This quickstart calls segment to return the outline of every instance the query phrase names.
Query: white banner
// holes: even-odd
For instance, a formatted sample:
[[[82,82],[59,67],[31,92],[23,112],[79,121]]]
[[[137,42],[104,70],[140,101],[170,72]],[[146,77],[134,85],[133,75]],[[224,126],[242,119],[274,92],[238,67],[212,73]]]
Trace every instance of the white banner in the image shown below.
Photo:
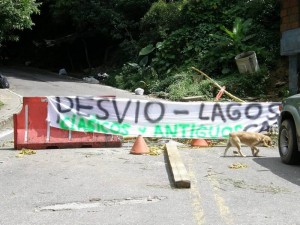
[[[74,131],[91,132],[95,132],[125,136],[135,136],[142,135],[146,137],[185,138],[205,138],[210,139],[223,138],[227,138],[229,133],[235,131],[250,131],[259,132],[268,130],[272,125],[276,124],[279,111],[277,102],[262,103],[254,102],[250,103],[222,102],[174,102],[155,100],[122,99],[118,98],[104,98],[75,96],[69,97],[51,97],[48,97],[48,121],[52,127]]]

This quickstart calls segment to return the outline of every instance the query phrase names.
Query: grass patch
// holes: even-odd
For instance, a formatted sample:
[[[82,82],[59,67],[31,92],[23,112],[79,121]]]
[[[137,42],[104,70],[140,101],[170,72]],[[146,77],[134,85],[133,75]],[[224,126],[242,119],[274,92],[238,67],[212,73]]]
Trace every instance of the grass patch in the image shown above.
[[[267,95],[267,86],[270,82],[269,77],[269,72],[263,65],[260,70],[254,73],[250,74],[241,74],[237,73],[226,76],[213,78],[213,80],[221,86],[225,86],[227,91],[238,97],[242,98],[251,97],[261,97]],[[185,73],[181,72],[172,76],[169,80],[171,81],[165,89],[168,94],[168,99],[175,101],[180,101],[182,97],[197,96],[202,96],[207,101],[213,101],[219,90],[218,88],[215,88],[211,81],[205,79],[200,76],[196,76],[192,73]],[[222,100],[223,100],[227,97],[225,95]],[[161,84],[165,81],[161,81],[160,84]]]
[[[4,103],[0,101],[0,107],[1,109],[4,105]]]

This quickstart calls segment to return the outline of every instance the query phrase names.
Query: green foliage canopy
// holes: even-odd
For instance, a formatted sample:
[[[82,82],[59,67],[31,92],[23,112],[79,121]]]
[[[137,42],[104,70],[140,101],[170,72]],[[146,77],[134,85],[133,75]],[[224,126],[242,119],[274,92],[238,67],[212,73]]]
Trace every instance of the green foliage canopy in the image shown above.
[[[51,18],[47,22],[51,22],[51,27],[60,27],[54,33],[47,33],[48,37],[41,37],[41,39],[59,39],[63,37],[72,37],[56,46],[59,52],[63,52],[64,46],[68,51],[70,60],[80,54],[79,42],[83,41],[87,59],[89,50],[92,61],[96,62],[93,66],[98,66],[100,62],[114,62],[110,64],[117,67],[115,79],[110,78],[110,85],[116,85],[121,88],[133,89],[142,84],[151,92],[156,91],[167,92],[173,94],[178,90],[177,85],[181,87],[181,95],[188,94],[195,94],[201,90],[191,87],[194,82],[194,77],[185,73],[193,66],[199,68],[215,78],[223,78],[237,74],[237,69],[233,57],[241,51],[255,51],[261,68],[265,68],[265,75],[276,66],[276,61],[279,57],[279,45],[280,35],[279,28],[280,20],[279,11],[280,5],[278,0],[134,0],[45,0],[43,5],[47,4],[47,12]],[[7,9],[0,13],[0,39],[8,35],[3,35],[3,31],[8,30],[12,23],[3,22],[7,17],[11,21],[21,21],[22,17],[18,19],[18,14],[11,9],[16,7],[16,0],[0,0],[0,7]],[[15,22],[15,29],[22,29],[33,24],[28,19],[26,24],[23,20],[22,26]],[[33,0],[18,0],[24,4],[36,6]],[[209,89],[202,87],[203,94],[207,95]],[[33,8],[24,12],[36,12]],[[111,61],[107,60],[101,60],[101,56],[105,59],[110,57]],[[83,57],[78,57],[77,61],[81,62]],[[189,88],[193,91],[184,92]],[[246,83],[242,79],[240,83]]]
[[[238,54],[244,51],[256,51],[261,68],[264,68],[264,72],[257,75],[262,77],[262,81],[265,86],[267,79],[267,75],[270,69],[274,69],[276,61],[279,57],[279,40],[280,36],[279,27],[280,22],[279,9],[280,4],[278,0],[253,0],[249,1],[239,0],[187,0],[169,1],[159,0],[153,4],[149,10],[141,20],[141,37],[136,44],[144,51],[149,46],[156,46],[154,51],[146,56],[149,58],[147,66],[153,68],[160,80],[155,83],[155,91],[166,91],[173,96],[175,92],[179,90],[178,87],[182,87],[181,95],[187,95],[191,94],[188,89],[192,87],[187,75],[185,79],[174,79],[184,71],[188,71],[191,66],[195,66],[205,71],[213,77],[225,78],[226,75],[236,76],[238,72],[235,64],[234,57]],[[167,88],[165,80],[171,80],[174,82]],[[249,93],[245,90],[248,88],[244,80],[240,80],[245,88],[244,93]],[[123,71],[122,76],[127,76],[126,71]],[[132,70],[130,76],[135,77]],[[143,77],[144,81],[150,77]],[[187,90],[184,94],[184,88]]]
[[[9,40],[15,41],[18,40],[18,36],[16,33],[17,30],[21,30],[31,28],[34,24],[31,19],[31,15],[40,12],[38,8],[39,4],[34,0],[0,0],[0,45],[1,47],[1,42]]]
[[[113,38],[120,39],[127,37],[133,38],[132,37],[138,30],[138,21],[146,12],[151,5],[151,1],[147,0],[109,0],[111,1],[101,0],[97,1],[91,0],[81,1],[83,0],[50,0],[50,5],[52,14],[56,23],[70,22],[75,32],[80,33],[90,33],[90,35],[106,35]]]

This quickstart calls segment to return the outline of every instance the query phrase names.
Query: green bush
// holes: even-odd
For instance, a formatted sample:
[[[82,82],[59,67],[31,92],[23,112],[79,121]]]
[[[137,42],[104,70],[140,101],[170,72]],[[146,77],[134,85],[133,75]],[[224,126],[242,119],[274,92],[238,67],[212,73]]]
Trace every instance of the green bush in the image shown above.
[[[143,18],[141,24],[141,38],[134,44],[135,50],[131,50],[132,53],[138,49],[147,50],[145,54],[133,57],[137,64],[128,64],[122,68],[122,72],[116,77],[116,83],[122,88],[132,90],[143,83],[148,93],[165,92],[171,100],[178,100],[185,96],[202,95],[209,100],[217,93],[212,93],[211,84],[207,81],[196,82],[188,72],[191,66],[198,68],[208,74],[220,84],[226,86],[227,90],[240,97],[255,96],[264,94],[268,84],[270,71],[276,67],[276,60],[279,56],[279,43],[280,37],[279,26],[280,22],[278,1],[274,0],[254,0],[250,1],[236,0],[192,0],[167,2],[160,0],[155,2]],[[256,51],[259,65],[262,69],[254,74],[239,74],[234,58],[241,51],[251,51]],[[129,43],[128,47],[133,48]]]
[[[235,6],[235,4],[239,1],[237,0],[189,0],[184,3],[182,10],[182,15],[183,19],[185,22],[185,24],[189,26],[194,25],[194,26],[200,23],[207,23],[216,24],[222,23],[224,12],[226,12],[226,10],[230,9]]]
[[[178,78],[174,80],[174,81],[166,90],[169,95],[168,95],[170,100],[177,101],[181,100],[183,97],[196,96],[203,96],[203,99],[208,100],[213,99],[211,87],[211,82],[207,80],[199,80],[190,74],[185,73],[181,73],[177,74],[173,77]]]
[[[270,74],[269,73],[268,68],[264,67],[258,71],[254,73],[250,74],[243,74],[235,73],[237,74],[232,74],[229,76],[224,77],[219,80],[218,79],[219,84],[223,86],[224,85],[229,92],[239,97],[251,97],[264,95],[268,94],[265,92],[269,83]]]
[[[126,63],[122,68],[122,70],[120,74],[115,76],[115,79],[117,87],[127,90],[133,91],[137,88],[143,88],[145,92],[143,93],[148,94],[149,94],[149,88],[151,88],[157,79],[157,75],[154,69],[150,66],[140,66],[139,64],[135,63]]]
[[[170,72],[172,69],[191,66],[196,62],[200,62],[210,49],[213,38],[208,34],[215,32],[217,29],[215,25],[213,24],[202,23],[197,25],[196,27],[187,27],[179,29],[171,33],[159,46],[153,59],[153,65],[159,74],[164,74]]]
[[[162,38],[166,38],[171,32],[177,29],[182,23],[180,9],[181,2],[175,2],[167,3],[163,0],[159,0],[153,4],[149,10],[144,16],[141,21],[141,27],[144,33],[144,36],[151,36],[147,37],[145,38],[152,41],[158,41]]]

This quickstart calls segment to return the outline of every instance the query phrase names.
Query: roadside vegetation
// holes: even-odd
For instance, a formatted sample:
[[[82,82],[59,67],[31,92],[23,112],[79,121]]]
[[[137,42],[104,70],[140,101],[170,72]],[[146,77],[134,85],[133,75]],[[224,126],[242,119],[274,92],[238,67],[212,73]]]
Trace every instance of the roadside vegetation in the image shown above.
[[[0,0],[0,7],[1,8],[0,15],[0,50],[2,46],[1,44],[6,41],[19,41],[19,35],[18,31],[22,31],[22,30],[31,28],[34,24],[31,18],[31,14],[32,15],[39,12],[38,7],[40,4],[33,0],[19,1],[4,0]]]
[[[172,1],[160,0],[137,0],[85,1],[84,5],[80,0],[66,1],[62,0],[50,0],[42,2],[39,8],[41,14],[33,14],[33,21],[36,25],[31,31],[27,31],[21,34],[21,42],[17,45],[6,42],[6,48],[11,49],[9,57],[16,57],[21,61],[28,61],[30,65],[55,70],[66,67],[67,71],[76,73],[78,77],[90,76],[105,72],[110,75],[105,84],[132,91],[139,87],[144,89],[145,93],[176,101],[189,96],[202,96],[204,100],[212,100],[216,95],[218,91],[211,83],[190,68],[195,67],[206,73],[221,86],[226,86],[226,90],[241,98],[256,98],[272,100],[286,97],[287,91],[285,73],[279,73],[285,65],[279,54],[280,36],[280,5],[278,0],[176,0]],[[260,70],[252,74],[240,74],[235,63],[234,57],[244,51],[255,51],[258,59]],[[280,87],[273,89],[277,81],[282,81]]]

